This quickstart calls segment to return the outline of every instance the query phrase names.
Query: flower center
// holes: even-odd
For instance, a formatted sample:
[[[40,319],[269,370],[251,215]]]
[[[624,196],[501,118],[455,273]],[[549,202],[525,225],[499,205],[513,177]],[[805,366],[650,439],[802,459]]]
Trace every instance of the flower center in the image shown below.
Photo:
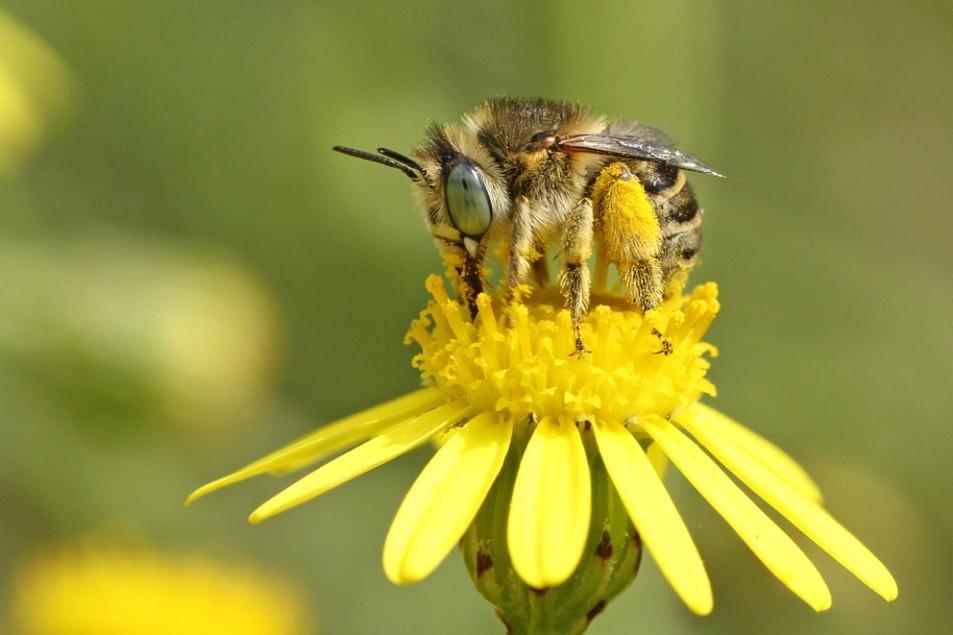
[[[599,419],[626,422],[650,413],[664,417],[698,400],[702,393],[715,395],[715,386],[704,377],[710,364],[705,355],[717,356],[717,349],[701,340],[719,309],[715,283],[699,284],[690,295],[676,295],[643,315],[616,296],[593,296],[591,309],[580,326],[587,350],[583,355],[574,355],[574,338],[569,311],[558,307],[562,300],[556,288],[539,289],[510,311],[510,327],[504,326],[505,311],[502,298],[481,294],[478,299],[478,316],[472,321],[463,304],[449,298],[441,278],[431,275],[425,284],[433,299],[410,327],[405,343],[419,345],[422,351],[412,360],[424,380],[440,388],[449,399],[466,401],[481,411],[497,411],[520,423],[532,415],[572,421]]]

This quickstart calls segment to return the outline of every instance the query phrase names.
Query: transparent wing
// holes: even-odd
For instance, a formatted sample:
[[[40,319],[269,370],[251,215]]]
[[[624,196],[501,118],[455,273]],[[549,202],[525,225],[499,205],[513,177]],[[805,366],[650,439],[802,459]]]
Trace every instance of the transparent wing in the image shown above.
[[[672,139],[661,130],[638,122],[627,122],[610,126],[606,134],[585,134],[573,135],[559,139],[559,148],[569,152],[587,152],[620,157],[652,160],[676,166],[682,169],[709,174],[724,178],[723,174],[709,166],[696,156],[674,148]],[[621,132],[614,133],[615,129]]]
[[[609,123],[605,131],[605,135],[616,137],[633,137],[665,146],[673,146],[677,145],[676,140],[667,132],[659,128],[641,121],[614,121]]]

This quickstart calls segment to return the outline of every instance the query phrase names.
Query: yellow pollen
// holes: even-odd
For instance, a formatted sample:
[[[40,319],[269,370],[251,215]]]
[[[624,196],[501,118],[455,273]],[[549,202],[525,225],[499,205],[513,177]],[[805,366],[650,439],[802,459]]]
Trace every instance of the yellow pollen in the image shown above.
[[[605,167],[600,173],[593,186],[592,195],[594,208],[604,210],[598,220],[606,249],[609,253],[625,255],[628,260],[655,257],[661,246],[661,229],[655,209],[640,181],[629,174],[629,168],[620,161]]]
[[[411,326],[407,339],[422,348],[413,361],[425,380],[442,390],[449,400],[467,402],[479,410],[499,412],[515,421],[525,421],[530,414],[565,421],[597,420],[623,422],[651,415],[665,417],[697,401],[702,394],[715,395],[714,386],[704,377],[710,365],[705,355],[716,355],[715,348],[701,340],[718,310],[717,287],[712,283],[700,285],[690,295],[671,298],[644,316],[615,296],[596,296],[580,328],[588,353],[574,356],[574,338],[569,311],[558,307],[561,301],[557,289],[538,289],[523,302],[510,308],[511,327],[503,327],[504,300],[481,294],[477,299],[477,317],[472,321],[464,304],[450,298],[439,276],[430,276],[425,286],[434,298]]]

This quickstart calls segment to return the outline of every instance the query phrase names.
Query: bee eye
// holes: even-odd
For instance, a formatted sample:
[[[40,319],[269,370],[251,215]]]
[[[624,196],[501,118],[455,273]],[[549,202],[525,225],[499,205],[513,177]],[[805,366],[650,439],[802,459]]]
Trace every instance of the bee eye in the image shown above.
[[[481,236],[489,229],[492,215],[490,199],[479,170],[473,162],[464,158],[452,168],[447,176],[445,193],[448,212],[454,225],[463,235],[476,237]]]

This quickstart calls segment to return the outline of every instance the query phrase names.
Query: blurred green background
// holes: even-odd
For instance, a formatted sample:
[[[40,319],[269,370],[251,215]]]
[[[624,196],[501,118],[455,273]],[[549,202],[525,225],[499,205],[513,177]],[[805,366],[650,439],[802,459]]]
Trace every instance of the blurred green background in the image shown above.
[[[502,632],[489,607],[472,589],[456,554],[429,579],[411,588],[393,588],[380,571],[380,548],[391,517],[430,450],[420,451],[262,526],[246,525],[245,514],[287,482],[262,478],[182,509],[191,489],[334,417],[406,392],[417,384],[402,333],[425,299],[422,280],[440,264],[401,175],[331,153],[332,144],[411,149],[429,120],[451,121],[491,95],[544,96],[582,101],[600,112],[659,124],[732,179],[693,178],[706,213],[704,263],[692,278],[720,282],[724,309],[709,338],[722,349],[711,373],[721,392],[716,405],[784,446],[817,477],[832,512],[882,558],[899,580],[901,598],[887,606],[812,545],[806,548],[832,586],[834,607],[817,616],[779,585],[674,470],[668,479],[712,576],[717,608],[704,620],[688,614],[647,557],[638,581],[596,620],[591,633],[927,633],[948,625],[953,578],[951,487],[953,204],[953,7],[950,3],[566,2],[187,2],[7,0],[0,32],[0,487],[0,593],[8,594],[13,572],[32,554],[98,531],[140,535],[160,549],[195,552],[262,567],[301,586],[324,633]]]

